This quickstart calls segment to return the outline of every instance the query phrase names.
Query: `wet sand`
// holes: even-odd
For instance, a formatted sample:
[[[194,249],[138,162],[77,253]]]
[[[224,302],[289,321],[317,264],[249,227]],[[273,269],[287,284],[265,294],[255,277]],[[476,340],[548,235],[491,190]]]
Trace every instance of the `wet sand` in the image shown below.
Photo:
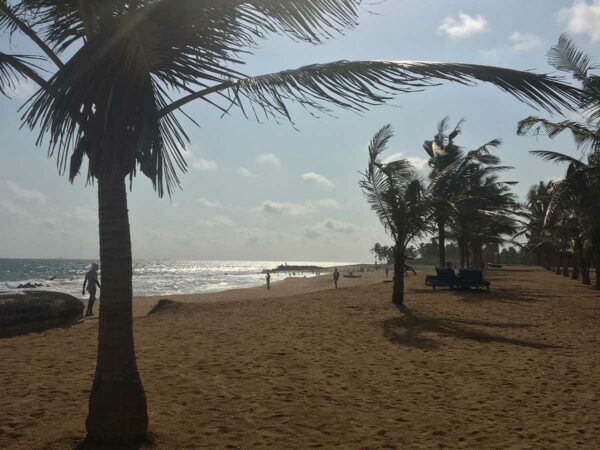
[[[521,448],[600,448],[600,294],[579,283],[537,268],[506,268],[488,272],[493,285],[490,293],[461,293],[424,287],[425,272],[407,278],[407,311],[400,311],[389,303],[392,284],[383,282],[383,271],[365,274],[359,279],[342,279],[342,289],[332,290],[330,277],[291,279],[273,285],[272,291],[256,288],[206,295],[167,297],[182,303],[160,313],[142,316],[158,298],[136,299],[135,333],[139,367],[147,394],[151,426],[159,449],[286,448]],[[0,340],[0,449],[71,449],[83,436],[89,390],[94,368],[97,320],[76,326]]]

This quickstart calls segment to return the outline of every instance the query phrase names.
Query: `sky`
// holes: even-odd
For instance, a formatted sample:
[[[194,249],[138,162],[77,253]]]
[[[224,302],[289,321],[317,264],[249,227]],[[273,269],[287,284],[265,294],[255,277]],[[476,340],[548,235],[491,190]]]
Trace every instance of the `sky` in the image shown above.
[[[564,169],[528,155],[528,150],[549,149],[580,156],[569,137],[554,139],[516,136],[516,123],[528,115],[549,115],[526,106],[492,86],[469,87],[447,84],[418,93],[397,96],[391,103],[361,114],[335,110],[335,117],[314,117],[292,106],[294,125],[270,121],[258,123],[235,111],[226,117],[206,103],[193,103],[184,109],[199,125],[181,117],[192,143],[183,150],[190,169],[182,177],[181,190],[159,199],[149,180],[140,175],[135,180],[128,198],[134,258],[302,261],[371,261],[369,250],[375,242],[391,243],[374,213],[370,210],[358,186],[361,171],[367,166],[367,143],[379,128],[390,123],[396,132],[388,154],[402,153],[425,177],[427,168],[422,143],[434,135],[438,121],[449,115],[452,125],[463,117],[466,121],[458,144],[470,150],[498,136],[504,141],[498,152],[504,163],[515,168],[504,176],[519,183],[513,190],[523,199],[529,187],[539,181],[560,177]],[[358,26],[318,47],[293,41],[281,36],[269,36],[246,60],[244,73],[254,75],[344,59],[422,60],[489,64],[553,74],[545,54],[563,32],[569,32],[574,41],[592,56],[600,55],[600,0],[389,0],[362,6]],[[80,177],[72,184],[58,174],[55,159],[48,158],[46,145],[36,146],[37,133],[21,126],[19,108],[35,90],[30,84],[22,84],[8,99],[0,97],[0,257],[98,259],[97,190]],[[0,51],[31,54],[35,48],[23,38],[0,35]]]

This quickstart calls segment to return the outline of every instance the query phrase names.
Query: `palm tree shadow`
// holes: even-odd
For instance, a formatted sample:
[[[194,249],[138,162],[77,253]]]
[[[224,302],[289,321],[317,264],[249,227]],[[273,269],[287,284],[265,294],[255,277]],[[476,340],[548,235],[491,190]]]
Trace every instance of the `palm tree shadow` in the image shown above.
[[[385,337],[394,344],[427,350],[439,350],[439,344],[433,339],[423,335],[432,333],[457,339],[470,340],[485,343],[496,343],[507,344],[534,349],[551,349],[562,348],[558,346],[512,338],[473,329],[464,325],[472,325],[493,328],[523,329],[532,327],[532,324],[508,323],[502,323],[429,317],[417,315],[404,305],[395,305],[403,313],[402,317],[391,318],[381,322]]]
[[[155,436],[150,432],[145,440],[138,442],[127,443],[111,444],[104,444],[91,441],[86,438],[73,447],[73,450],[133,450],[150,449],[155,447]]]

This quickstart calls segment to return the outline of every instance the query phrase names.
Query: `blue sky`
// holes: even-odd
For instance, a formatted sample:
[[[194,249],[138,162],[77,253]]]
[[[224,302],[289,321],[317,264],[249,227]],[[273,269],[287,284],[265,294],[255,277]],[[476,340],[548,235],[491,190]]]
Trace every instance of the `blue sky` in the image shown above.
[[[453,124],[461,118],[467,119],[459,143],[470,149],[498,136],[505,142],[498,152],[505,163],[516,168],[505,176],[520,183],[514,189],[521,198],[536,181],[560,176],[562,169],[527,155],[530,149],[552,149],[577,155],[570,138],[551,140],[515,136],[517,120],[537,112],[491,86],[467,87],[447,84],[421,93],[399,96],[390,104],[360,115],[336,110],[336,116],[316,119],[297,108],[292,108],[296,130],[290,124],[247,120],[238,110],[226,117],[205,104],[192,104],[184,110],[200,123],[200,128],[182,118],[192,142],[185,152],[190,168],[182,178],[182,189],[171,198],[159,199],[144,176],[136,178],[129,200],[134,258],[239,259],[355,261],[370,260],[369,249],[375,241],[388,242],[374,214],[369,209],[358,187],[359,172],[367,165],[367,142],[380,127],[391,122],[396,133],[389,152],[410,157],[418,167],[424,167],[422,141],[432,138],[438,121],[448,114]],[[600,38],[600,0],[502,0],[388,0],[363,7],[359,26],[322,46],[311,46],[275,36],[261,43],[242,70],[248,74],[262,74],[312,63],[348,59],[430,60],[490,64],[552,73],[544,55],[563,31],[569,31],[577,43],[592,55],[597,55]],[[47,158],[46,146],[35,147],[36,133],[20,128],[18,107],[33,93],[32,86],[22,85],[10,100],[0,97],[0,257],[69,257],[98,258],[98,243],[96,190],[81,178],[72,185],[57,173],[55,160]],[[1,35],[0,50],[28,54],[34,49],[23,39]]]

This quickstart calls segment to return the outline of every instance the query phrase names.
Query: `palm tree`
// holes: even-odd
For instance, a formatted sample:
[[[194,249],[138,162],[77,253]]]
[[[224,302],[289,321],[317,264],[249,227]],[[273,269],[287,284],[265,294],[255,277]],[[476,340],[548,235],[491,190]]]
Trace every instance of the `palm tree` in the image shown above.
[[[381,262],[382,260],[382,248],[381,244],[377,243],[375,243],[373,247],[372,247],[370,251],[375,257],[376,263],[377,261]]]
[[[519,122],[517,133],[521,135],[530,133],[539,134],[545,132],[551,139],[566,131],[570,131],[574,138],[576,145],[584,154],[581,160],[559,152],[541,151],[530,152],[552,162],[568,164],[564,179],[556,183],[548,207],[546,219],[555,219],[561,214],[564,222],[567,211],[579,220],[579,229],[573,233],[575,237],[574,252],[582,255],[579,259],[583,272],[583,283],[589,281],[589,276],[586,272],[587,261],[585,257],[584,242],[588,239],[592,243],[596,276],[596,288],[600,289],[600,133],[600,78],[590,73],[599,67],[592,63],[591,58],[581,51],[566,35],[562,35],[557,44],[549,51],[549,62],[559,70],[571,73],[583,86],[582,95],[579,103],[582,115],[587,117],[586,123],[567,120],[556,122],[533,116],[528,117]],[[572,217],[568,226],[573,227]]]
[[[551,197],[553,184],[541,181],[536,185],[532,186],[528,191],[525,205],[527,221],[524,225],[522,231],[518,234],[527,236],[528,244],[535,254],[536,264],[549,269],[550,264],[547,241],[545,237],[546,231],[544,225],[547,212]]]
[[[0,53],[0,92],[7,93],[18,83],[28,79],[40,88],[27,102],[23,117],[24,124],[40,131],[38,143],[47,138],[50,155],[56,156],[60,174],[67,171],[71,180],[82,170],[83,162],[87,158],[87,179],[98,188],[100,251],[103,290],[99,324],[98,358],[86,425],[89,439],[107,440],[136,440],[146,434],[148,421],[145,395],[136,365],[132,327],[132,261],[126,187],[139,170],[151,180],[159,196],[172,193],[186,167],[181,150],[188,139],[176,113],[192,101],[201,100],[225,113],[234,105],[250,116],[291,118],[287,105],[294,102],[311,111],[330,112],[326,105],[359,112],[387,101],[393,94],[418,91],[444,80],[466,84],[476,81],[489,82],[526,103],[549,110],[570,107],[580,91],[549,76],[494,67],[467,64],[402,61],[339,61],[250,77],[239,71],[242,56],[271,34],[281,34],[313,44],[321,44],[336,33],[356,25],[360,0],[87,0],[0,0],[0,29],[24,34],[40,49],[41,57]]]
[[[433,140],[428,140],[424,142],[423,147],[429,157],[428,163],[431,170],[429,177],[432,180],[439,176],[446,168],[455,163],[464,156],[461,148],[454,143],[456,137],[462,132],[461,127],[464,121],[459,121],[453,130],[448,134],[448,124],[449,118],[445,117],[438,125],[438,130]],[[436,192],[432,192],[433,204],[435,214],[438,237],[439,253],[439,267],[445,267],[446,263],[446,225],[450,217],[452,196],[456,192],[452,192],[448,184],[438,184]]]
[[[428,191],[435,206],[444,208],[445,222],[449,227],[449,234],[459,245],[461,257],[461,267],[472,265],[478,266],[482,263],[484,245],[504,242],[503,235],[512,234],[515,229],[515,216],[519,209],[514,196],[508,187],[515,182],[503,182],[498,179],[497,174],[511,168],[500,165],[501,161],[497,156],[491,154],[491,149],[498,147],[502,142],[498,139],[494,139],[474,150],[465,153],[459,148],[453,149],[454,161],[435,173],[430,183]]]
[[[422,180],[418,178],[411,164],[406,160],[401,159],[386,163],[382,162],[381,157],[393,135],[391,125],[387,125],[377,132],[369,144],[369,161],[368,166],[359,183],[371,207],[375,211],[385,228],[394,241],[394,278],[392,298],[392,302],[397,305],[402,305],[404,301],[404,281],[405,263],[408,256],[409,245],[416,239],[424,235],[429,216],[429,206],[425,194],[425,190]]]

